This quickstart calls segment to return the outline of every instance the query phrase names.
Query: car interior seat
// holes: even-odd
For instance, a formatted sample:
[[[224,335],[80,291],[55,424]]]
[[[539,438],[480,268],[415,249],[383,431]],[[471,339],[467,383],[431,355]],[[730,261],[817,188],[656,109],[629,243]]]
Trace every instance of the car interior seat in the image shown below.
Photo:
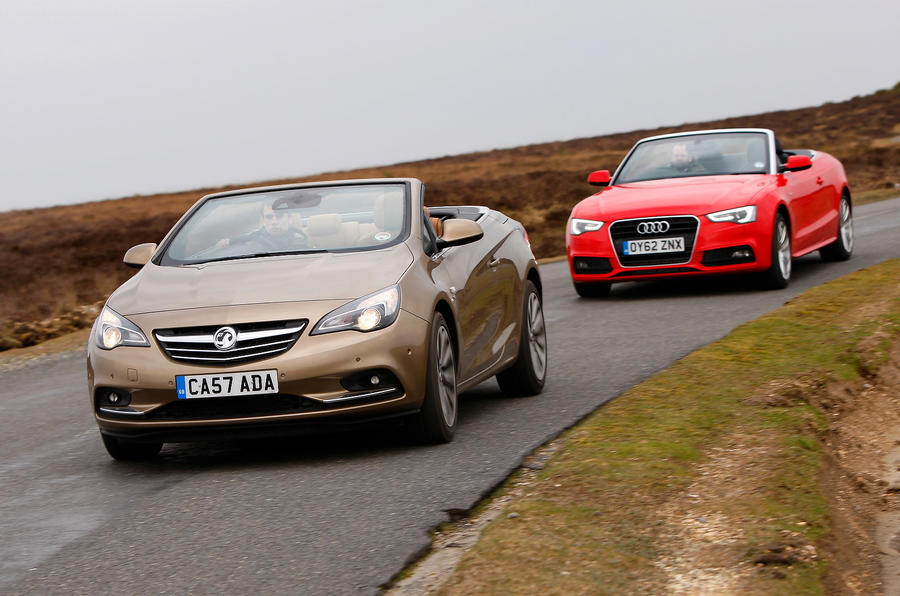
[[[404,217],[403,208],[404,196],[399,193],[384,193],[375,200],[374,209],[374,220],[376,231],[373,237],[381,243],[397,236],[402,231]],[[388,232],[390,237],[382,239],[378,239],[379,233]]]
[[[425,214],[429,219],[431,223],[437,237],[441,237],[443,233],[443,220],[438,217],[432,217],[429,207],[424,207]]]
[[[727,169],[725,163],[723,151],[717,142],[707,142],[701,144],[697,151],[696,160],[702,167],[710,173],[725,173]]]
[[[307,221],[306,232],[312,245],[317,248],[335,248],[341,246],[345,246],[341,232],[341,218],[339,214],[335,213],[330,213],[326,214],[319,214],[310,216]]]
[[[776,154],[781,164],[787,163],[788,155],[784,150],[780,140],[776,135],[774,141]]]
[[[761,172],[764,170],[766,159],[766,147],[764,143],[750,143],[747,148],[745,168],[747,172]]]

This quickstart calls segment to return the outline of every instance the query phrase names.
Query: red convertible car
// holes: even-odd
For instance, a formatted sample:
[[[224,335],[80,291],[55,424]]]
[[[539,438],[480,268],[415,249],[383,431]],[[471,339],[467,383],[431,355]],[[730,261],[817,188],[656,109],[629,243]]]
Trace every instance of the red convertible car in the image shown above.
[[[645,138],[632,148],[612,177],[607,169],[590,173],[588,183],[606,188],[578,203],[572,211],[566,230],[567,256],[576,293],[587,298],[608,295],[612,283],[668,277],[734,273],[760,272],[766,287],[784,288],[790,279],[792,258],[818,250],[824,260],[847,260],[853,249],[852,202],[843,164],[827,153],[806,149],[783,149],[774,132],[767,129],[722,129],[679,133]]]

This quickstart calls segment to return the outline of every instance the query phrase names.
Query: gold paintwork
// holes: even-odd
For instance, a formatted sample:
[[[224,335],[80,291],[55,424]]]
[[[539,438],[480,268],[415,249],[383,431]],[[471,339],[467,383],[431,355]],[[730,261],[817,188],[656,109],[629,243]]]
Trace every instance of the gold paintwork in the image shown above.
[[[443,239],[449,242],[471,240],[465,245],[446,247],[431,255],[425,250],[433,224],[424,216],[423,185],[418,179],[387,179],[380,182],[407,184],[410,191],[408,219],[412,224],[406,240],[387,248],[357,252],[287,255],[176,267],[160,266],[145,257],[153,244],[141,244],[127,251],[125,262],[147,264],[111,296],[107,305],[139,327],[150,341],[150,347],[121,346],[111,350],[100,349],[90,339],[87,360],[90,399],[100,430],[120,436],[152,430],[169,430],[362,416],[366,417],[416,411],[423,401],[431,321],[439,308],[449,320],[458,362],[458,388],[460,392],[499,372],[515,359],[520,343],[524,280],[537,277],[536,263],[518,223],[497,212],[484,209],[478,222],[443,214]],[[379,368],[391,371],[403,386],[403,395],[357,404],[350,402],[319,411],[220,419],[150,421],[101,413],[94,402],[95,387],[119,387],[132,392],[131,410],[149,412],[176,399],[175,376],[183,375],[278,369],[279,391],[322,402],[348,393],[338,381],[351,373]],[[179,363],[166,357],[153,336],[154,329],[201,326],[222,326],[248,322],[307,319],[307,326],[291,349],[274,357],[227,367]],[[367,333],[350,330],[311,336],[310,331],[323,316],[344,304],[397,283],[402,303],[397,320],[386,328]],[[313,188],[318,184],[300,184],[278,188]],[[353,184],[361,181],[341,181],[328,184]],[[438,214],[453,208],[435,208]]]
[[[157,248],[157,243],[143,243],[130,248],[124,256],[123,261],[126,265],[140,267],[150,261]]]

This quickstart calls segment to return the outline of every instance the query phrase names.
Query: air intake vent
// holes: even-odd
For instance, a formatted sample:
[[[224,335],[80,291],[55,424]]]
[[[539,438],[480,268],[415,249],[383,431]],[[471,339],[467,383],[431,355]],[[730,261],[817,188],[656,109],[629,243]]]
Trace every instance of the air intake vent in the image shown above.
[[[748,245],[743,245],[707,251],[703,254],[702,264],[706,266],[720,266],[754,262],[755,258],[752,247]]]
[[[612,272],[612,267],[608,259],[600,257],[573,257],[573,268],[576,274],[602,274]]]
[[[155,330],[154,335],[166,355],[175,361],[209,366],[227,366],[260,360],[273,357],[286,351],[296,342],[309,321],[305,320],[281,321],[214,326],[192,327]]]

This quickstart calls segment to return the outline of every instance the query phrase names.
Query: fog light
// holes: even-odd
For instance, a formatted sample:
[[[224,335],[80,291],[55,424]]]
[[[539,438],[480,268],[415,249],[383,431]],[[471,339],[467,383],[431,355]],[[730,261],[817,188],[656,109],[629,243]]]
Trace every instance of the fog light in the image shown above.
[[[396,376],[388,370],[383,368],[364,370],[343,377],[340,382],[342,387],[348,391],[353,392],[380,390],[391,388],[400,389],[400,383]]]
[[[731,257],[735,259],[747,258],[751,256],[750,250],[745,249],[737,250],[731,253]]]
[[[125,389],[120,388],[100,387],[95,390],[94,398],[97,406],[100,407],[106,406],[121,407],[130,405],[132,397],[131,392]]]

